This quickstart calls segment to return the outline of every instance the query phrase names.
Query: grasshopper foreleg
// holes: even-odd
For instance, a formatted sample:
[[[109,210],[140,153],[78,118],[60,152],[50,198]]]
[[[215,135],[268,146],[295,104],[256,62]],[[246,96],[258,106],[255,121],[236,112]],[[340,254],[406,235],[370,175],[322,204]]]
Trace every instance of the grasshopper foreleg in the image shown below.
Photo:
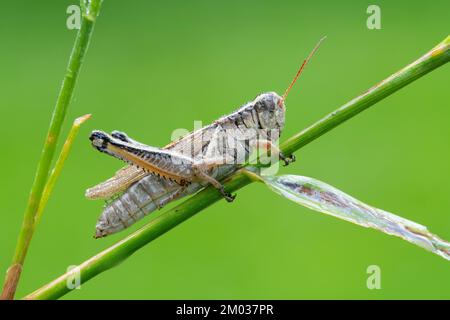
[[[253,147],[259,148],[257,147],[262,147],[267,151],[269,151],[277,153],[281,161],[283,161],[285,166],[289,165],[291,163],[296,161],[296,158],[294,154],[289,155],[289,156],[284,154],[278,147],[269,140],[265,139],[258,139],[252,142]]]

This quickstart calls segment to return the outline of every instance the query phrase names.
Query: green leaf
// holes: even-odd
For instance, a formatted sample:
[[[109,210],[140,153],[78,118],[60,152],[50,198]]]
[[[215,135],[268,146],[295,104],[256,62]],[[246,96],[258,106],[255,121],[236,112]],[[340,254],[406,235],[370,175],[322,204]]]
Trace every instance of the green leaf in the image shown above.
[[[376,229],[385,233],[399,237],[436,254],[450,261],[450,243],[429,232],[426,227],[383,210],[370,206],[327,184],[318,180],[308,177],[292,175],[285,175],[283,176],[261,176],[262,181],[274,191],[279,194],[289,199],[315,211],[321,212],[359,225],[364,227]]]

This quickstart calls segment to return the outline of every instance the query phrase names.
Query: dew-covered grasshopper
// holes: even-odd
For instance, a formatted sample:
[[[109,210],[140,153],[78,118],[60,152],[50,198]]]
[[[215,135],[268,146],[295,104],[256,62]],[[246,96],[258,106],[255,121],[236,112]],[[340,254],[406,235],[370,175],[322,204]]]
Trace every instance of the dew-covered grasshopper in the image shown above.
[[[96,225],[96,238],[103,237],[126,228],[144,216],[174,200],[194,193],[208,185],[215,187],[227,201],[232,202],[235,196],[228,193],[219,181],[239,169],[239,164],[243,164],[254,150],[262,146],[274,153],[286,164],[295,160],[294,155],[284,156],[273,143],[279,138],[285,122],[285,98],[306,65],[324,39],[323,37],[304,61],[293,80],[282,96],[274,92],[263,93],[234,112],[217,120],[211,124],[193,132],[185,137],[162,148],[151,147],[131,139],[124,133],[115,131],[110,134],[100,131],[93,131],[90,137],[93,146],[100,151],[127,162],[130,165],[118,171],[115,176],[102,183],[87,190],[86,197],[92,199],[109,199]]]

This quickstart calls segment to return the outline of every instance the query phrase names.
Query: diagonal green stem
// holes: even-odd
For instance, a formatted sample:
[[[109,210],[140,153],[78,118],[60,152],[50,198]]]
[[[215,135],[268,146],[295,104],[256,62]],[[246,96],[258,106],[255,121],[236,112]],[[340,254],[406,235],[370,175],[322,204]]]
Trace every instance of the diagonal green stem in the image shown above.
[[[56,299],[71,291],[65,283],[74,276],[74,272],[80,272],[81,281],[84,283],[99,274],[109,269],[123,261],[136,251],[158,237],[222,198],[215,189],[206,188],[167,212],[156,218],[143,227],[111,247],[101,252],[83,263],[73,271],[64,274],[58,278],[25,297],[27,299]],[[363,94],[286,141],[280,148],[284,153],[289,154],[297,150],[343,122],[347,120],[408,84],[438,67],[443,65],[450,60],[450,38],[448,37],[443,42],[419,59],[370,89]],[[255,180],[241,171],[226,180],[225,185],[229,191],[235,191]]]
[[[32,186],[18,239],[12,263],[7,272],[2,294],[1,299],[13,299],[22,270],[24,261],[35,229],[35,219],[38,212],[45,185],[48,179],[50,168],[54,155],[57,143],[65,117],[74,89],[79,72],[91,38],[96,18],[99,12],[102,0],[93,0],[85,4],[83,0],[81,1],[83,17],[81,25],[76,37],[67,68],[53,113],[50,125],[38,165],[34,181]]]

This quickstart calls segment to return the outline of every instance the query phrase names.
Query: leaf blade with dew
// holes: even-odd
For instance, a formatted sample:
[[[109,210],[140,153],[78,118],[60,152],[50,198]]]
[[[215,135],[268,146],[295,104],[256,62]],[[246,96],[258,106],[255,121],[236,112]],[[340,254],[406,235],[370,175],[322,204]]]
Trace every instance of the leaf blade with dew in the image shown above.
[[[292,175],[284,175],[282,176],[261,176],[261,180],[275,192],[297,203],[315,211],[321,212],[356,224],[361,226],[378,230],[385,233],[399,237],[411,243],[421,247],[442,257],[450,261],[450,243],[429,232],[426,227],[414,222],[380,209],[376,208],[364,203],[332,186],[318,180],[308,177]]]

